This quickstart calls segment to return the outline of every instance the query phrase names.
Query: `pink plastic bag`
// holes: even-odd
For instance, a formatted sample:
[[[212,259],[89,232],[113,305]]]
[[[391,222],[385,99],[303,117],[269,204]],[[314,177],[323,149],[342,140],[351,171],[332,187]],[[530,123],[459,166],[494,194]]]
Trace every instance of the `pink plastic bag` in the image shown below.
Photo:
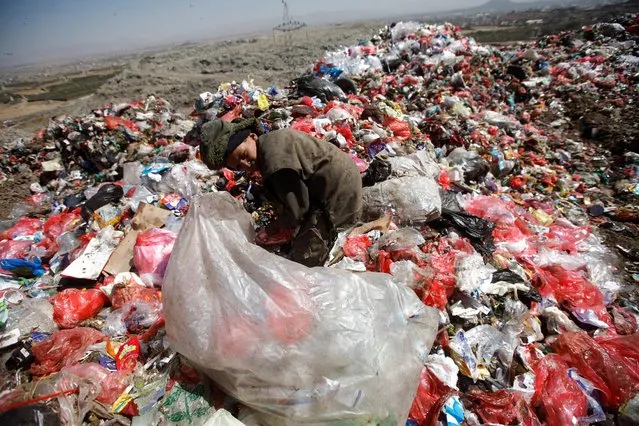
[[[465,211],[473,215],[495,222],[500,225],[510,225],[515,223],[516,216],[513,213],[514,203],[510,202],[504,201],[497,197],[483,196],[478,196],[469,201],[464,208]]]
[[[157,228],[153,228],[148,230],[143,231],[138,235],[134,252],[134,264],[143,282],[149,286],[161,286],[167,266],[177,234],[170,231]]]
[[[111,372],[100,365],[96,363],[86,363],[65,367],[59,371],[62,374],[70,374],[85,379],[100,389],[100,392],[96,398],[99,402],[110,405],[114,403],[128,385],[128,381],[129,372],[123,371],[119,371]]]
[[[578,252],[577,246],[588,238],[590,234],[590,227],[587,226],[574,228],[570,228],[558,226],[551,226],[549,232],[543,235],[548,239],[545,246],[560,251],[566,251],[572,254]]]

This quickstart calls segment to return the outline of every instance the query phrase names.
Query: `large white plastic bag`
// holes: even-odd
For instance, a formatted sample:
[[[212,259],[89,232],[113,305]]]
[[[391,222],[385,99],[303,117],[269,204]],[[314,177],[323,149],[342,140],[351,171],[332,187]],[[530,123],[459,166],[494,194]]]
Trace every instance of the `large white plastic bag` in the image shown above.
[[[292,425],[365,424],[370,421],[391,425],[404,425],[418,383],[421,366],[434,340],[438,321],[436,312],[422,304],[410,289],[396,285],[388,275],[373,273],[355,274],[337,269],[321,268],[310,269],[272,254],[252,244],[254,234],[249,214],[228,193],[207,194],[195,199],[175,244],[163,286],[163,298],[168,336],[172,347],[193,362],[230,394],[259,412],[266,425]]]
[[[440,169],[437,163],[431,158],[427,150],[421,150],[408,155],[389,158],[388,160],[391,165],[391,169],[393,176],[400,177],[415,176],[421,176],[434,178],[439,175]]]
[[[436,219],[441,215],[441,198],[438,184],[430,177],[420,177],[408,176],[399,178],[393,178],[363,189],[363,217],[366,221],[378,218],[391,208],[402,222],[424,222]]]

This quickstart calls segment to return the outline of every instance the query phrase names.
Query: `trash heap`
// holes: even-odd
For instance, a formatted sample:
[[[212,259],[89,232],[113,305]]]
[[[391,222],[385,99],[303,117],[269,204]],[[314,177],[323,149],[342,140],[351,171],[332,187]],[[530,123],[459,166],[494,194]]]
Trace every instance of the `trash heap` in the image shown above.
[[[618,246],[628,257],[622,266],[600,238],[601,232],[638,232],[639,158],[636,128],[619,120],[636,109],[639,100],[639,20],[636,15],[544,38],[541,41],[500,48],[479,45],[452,25],[431,26],[406,21],[386,27],[370,40],[327,54],[287,89],[262,89],[249,82],[223,84],[215,92],[200,93],[189,118],[173,112],[165,101],[156,97],[123,105],[108,105],[82,117],[55,117],[33,140],[2,147],[2,174],[32,170],[38,178],[31,186],[32,197],[15,206],[0,235],[0,419],[43,418],[40,424],[274,424],[280,415],[324,424],[402,424],[409,406],[407,425],[588,424],[607,421],[636,425],[639,388],[638,309],[633,302],[639,254]],[[432,346],[422,339],[420,374],[411,376],[405,363],[400,375],[413,378],[417,394],[393,395],[401,407],[395,416],[351,417],[362,394],[352,395],[352,383],[282,395],[277,383],[265,394],[263,384],[281,380],[281,386],[293,386],[302,363],[274,378],[264,372],[284,365],[279,345],[257,343],[257,326],[238,314],[225,340],[214,343],[208,358],[193,349],[207,346],[208,330],[166,337],[162,286],[170,280],[169,317],[207,323],[209,301],[194,289],[182,294],[175,303],[180,277],[189,284],[201,276],[199,267],[185,267],[189,244],[181,232],[185,216],[189,233],[195,229],[230,246],[247,247],[252,256],[241,259],[269,280],[286,271],[293,277],[317,274],[316,282],[339,280],[354,294],[366,293],[359,286],[371,277],[371,288],[402,293],[403,288],[437,311],[437,338]],[[198,158],[199,126],[214,118],[231,120],[256,116],[265,132],[281,128],[297,129],[339,146],[358,164],[364,183],[364,224],[340,233],[325,269],[310,271],[273,261],[259,264],[263,251],[242,238],[261,232],[276,214],[263,193],[259,176],[225,170],[209,171]],[[273,321],[295,321],[299,334],[278,336],[302,355],[309,320],[304,309]],[[251,229],[230,206],[204,208],[211,199],[201,194],[230,192],[252,216]],[[241,249],[213,247],[216,259],[227,259],[226,267],[212,270],[235,276],[248,273],[234,264]],[[332,364],[334,353],[315,352],[316,368],[329,378],[331,366],[348,378],[349,368]],[[365,358],[378,347],[370,345],[365,352],[353,358],[354,342],[343,342],[350,349],[340,356],[354,362]],[[584,98],[610,120],[593,120],[592,112],[577,114]],[[190,217],[213,211],[223,225],[207,225]],[[259,239],[274,253],[287,242],[279,236]],[[303,401],[330,401],[326,412],[314,412]],[[292,308],[291,295],[270,294],[280,307]],[[387,369],[377,374],[387,380],[389,389],[402,389]],[[258,352],[264,361],[249,367],[241,360]],[[213,262],[201,251],[193,252],[193,263]],[[366,310],[366,299],[352,301],[352,311]],[[192,251],[208,244],[194,233]],[[391,302],[375,306],[375,312],[392,312]],[[240,377],[256,373],[256,382],[241,383]],[[177,341],[188,360],[170,346]],[[199,365],[203,359],[220,361],[217,365]],[[373,315],[363,325],[380,326]],[[391,323],[398,336],[402,321]],[[623,138],[613,130],[625,125]],[[247,292],[247,305],[256,300]]]

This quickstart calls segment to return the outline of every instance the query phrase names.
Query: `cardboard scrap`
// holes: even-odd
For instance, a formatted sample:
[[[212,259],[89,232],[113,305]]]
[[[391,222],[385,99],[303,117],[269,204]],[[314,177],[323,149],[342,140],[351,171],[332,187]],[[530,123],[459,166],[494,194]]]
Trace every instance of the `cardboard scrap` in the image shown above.
[[[131,223],[131,229],[112,254],[104,269],[105,272],[111,275],[116,275],[119,273],[130,271],[133,264],[134,249],[138,234],[144,230],[152,228],[158,228],[164,226],[171,212],[140,201],[138,209]]]
[[[110,226],[100,231],[97,236],[90,241],[83,253],[64,270],[61,275],[68,278],[95,280],[99,277],[109,258],[119,243],[124,233],[115,230]]]

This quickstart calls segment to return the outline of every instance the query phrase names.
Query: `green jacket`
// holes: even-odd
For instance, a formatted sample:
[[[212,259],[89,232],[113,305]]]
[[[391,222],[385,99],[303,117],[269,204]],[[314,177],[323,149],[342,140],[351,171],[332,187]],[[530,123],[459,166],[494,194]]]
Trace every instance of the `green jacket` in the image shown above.
[[[282,129],[261,135],[258,140],[258,163],[266,189],[284,208],[284,224],[293,227],[303,221],[307,214],[315,209],[327,211],[333,227],[342,228],[352,225],[359,220],[362,206],[362,180],[358,169],[354,161],[337,147],[328,142],[317,139],[305,133],[289,129]]]

